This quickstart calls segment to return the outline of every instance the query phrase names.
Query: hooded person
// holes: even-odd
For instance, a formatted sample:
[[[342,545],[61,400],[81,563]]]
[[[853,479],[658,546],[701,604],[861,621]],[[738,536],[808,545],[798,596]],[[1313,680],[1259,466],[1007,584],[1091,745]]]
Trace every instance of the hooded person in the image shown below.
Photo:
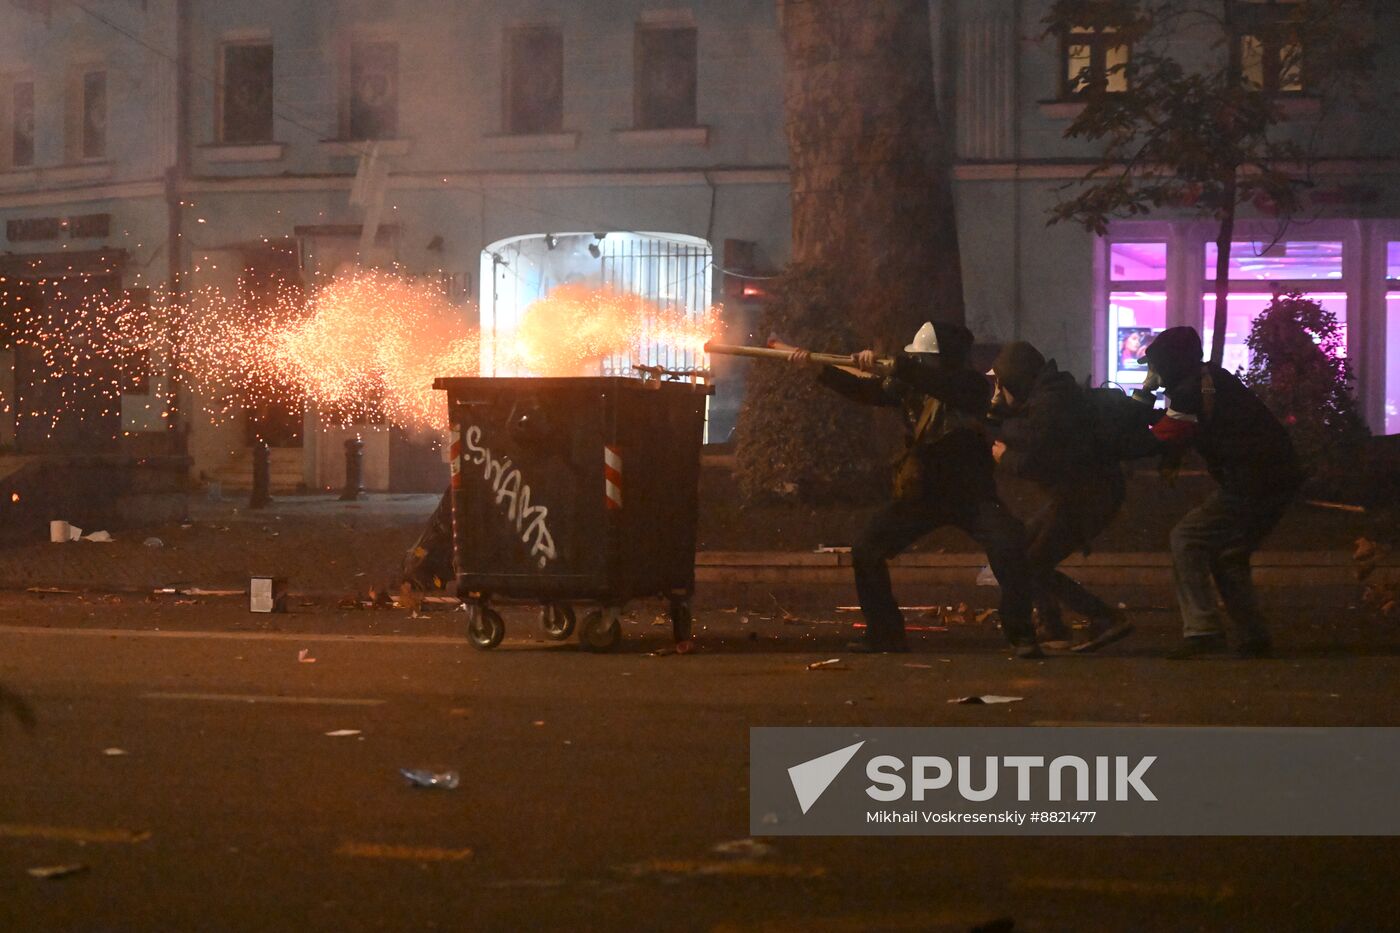
[[[1046,496],[1045,504],[1027,520],[1028,556],[1034,577],[1042,643],[1068,647],[1071,636],[1060,607],[1064,606],[1088,619],[1088,639],[1074,647],[1078,651],[1093,651],[1129,635],[1133,629],[1120,612],[1057,568],[1074,551],[1085,551],[1116,515],[1125,499],[1125,480],[1118,459],[1101,448],[1089,398],[1073,378],[1026,341],[1003,346],[990,373],[995,378],[994,413],[1002,424],[992,452],[1004,472],[1035,484]]]
[[[874,514],[852,549],[855,583],[867,627],[863,639],[850,645],[852,651],[907,651],[903,616],[892,592],[888,561],[934,529],[949,525],[963,529],[983,548],[1001,584],[1001,618],[1004,631],[1019,658],[1043,657],[1035,639],[1032,621],[1032,583],[1025,551],[1024,529],[997,498],[992,457],[984,426],[991,390],[985,378],[967,364],[974,336],[959,324],[926,322],[903,351],[895,356],[887,369],[870,349],[855,356],[858,372],[824,366],[817,381],[858,403],[901,408],[905,424],[905,448],[895,469],[893,500]],[[811,354],[796,350],[792,361],[805,364]]]
[[[1250,557],[1281,517],[1304,478],[1286,429],[1253,392],[1225,369],[1204,362],[1201,336],[1191,327],[1173,327],[1157,336],[1142,355],[1148,367],[1148,384],[1160,383],[1165,389],[1170,407],[1152,429],[1166,455],[1178,457],[1188,449],[1196,450],[1219,487],[1175,526],[1170,535],[1176,593],[1183,619],[1183,642],[1171,655],[1177,659],[1220,653],[1229,647],[1216,595],[1217,590],[1235,630],[1234,654],[1244,657],[1268,656],[1272,642],[1251,580]]]

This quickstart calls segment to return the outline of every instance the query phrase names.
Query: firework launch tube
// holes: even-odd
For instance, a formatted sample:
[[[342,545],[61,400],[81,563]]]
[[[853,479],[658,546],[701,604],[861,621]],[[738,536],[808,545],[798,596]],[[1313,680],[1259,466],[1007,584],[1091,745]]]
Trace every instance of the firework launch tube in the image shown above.
[[[704,346],[705,353],[767,359],[789,360],[795,348],[780,348],[721,344],[710,342]],[[813,363],[846,367],[855,367],[855,355],[826,354],[813,352],[809,357]],[[887,369],[894,362],[887,358],[881,358],[876,363]]]

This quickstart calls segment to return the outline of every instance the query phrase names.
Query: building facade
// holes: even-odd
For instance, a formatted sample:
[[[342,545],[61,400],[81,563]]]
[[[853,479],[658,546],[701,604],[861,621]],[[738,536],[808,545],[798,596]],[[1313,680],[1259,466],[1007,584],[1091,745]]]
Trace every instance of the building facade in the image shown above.
[[[0,5],[0,272],[11,292],[60,305],[94,288],[142,289],[180,276],[184,287],[246,288],[264,270],[313,280],[355,262],[439,278],[485,331],[511,327],[528,301],[567,281],[620,285],[692,312],[722,301],[731,337],[752,339],[764,279],[787,262],[790,224],[779,24],[773,0],[718,0],[676,5],[634,0],[354,0],[295,5],[264,0],[88,0],[80,5],[11,0]],[[1062,137],[1076,110],[1072,76],[1121,54],[1092,37],[1042,37],[1046,0],[933,1],[929,13],[945,127],[956,151],[955,184],[969,324],[984,342],[1031,339],[1075,374],[1127,383],[1139,377],[1128,350],[1151,332],[1180,322],[1204,326],[1213,289],[1210,223],[1184,215],[1116,225],[1102,238],[1067,225],[1047,227],[1047,212],[1093,161],[1093,147]],[[1363,410],[1375,430],[1400,432],[1400,141],[1385,123],[1343,113],[1320,140],[1309,216],[1283,228],[1267,216],[1246,217],[1232,255],[1231,360],[1238,363],[1250,316],[1277,287],[1313,292],[1344,317]],[[148,378],[134,381],[88,435],[109,431],[136,448],[179,433],[200,477],[235,479],[246,471],[249,444],[259,436],[275,446],[285,481],[319,489],[340,483],[343,429],[326,426],[315,412],[250,410],[216,424],[193,416],[198,400],[163,405],[162,367],[154,360]],[[440,482],[433,461],[412,438],[362,425],[371,488],[408,488]],[[0,348],[0,388],[10,409],[0,421],[0,445],[34,448],[56,441],[24,421],[45,399],[26,379],[37,363]],[[719,391],[711,410],[711,439],[731,431],[742,392],[742,372],[716,360]],[[1318,104],[1273,73],[1300,134],[1317,134]],[[1396,85],[1395,41],[1377,79]]]

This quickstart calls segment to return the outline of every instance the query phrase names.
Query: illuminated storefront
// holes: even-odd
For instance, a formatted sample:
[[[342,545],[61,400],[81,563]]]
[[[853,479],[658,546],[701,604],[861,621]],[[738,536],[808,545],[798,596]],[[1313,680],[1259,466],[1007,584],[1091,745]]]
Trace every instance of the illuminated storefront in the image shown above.
[[[1300,292],[1334,313],[1347,336],[1346,351],[1354,363],[1357,395],[1374,429],[1400,433],[1400,229],[1375,222],[1316,222],[1269,230],[1262,224],[1246,227],[1232,245],[1229,261],[1229,297],[1223,365],[1232,372],[1248,367],[1247,339],[1253,322],[1279,292]],[[1127,386],[1140,384],[1145,374],[1137,359],[1142,348],[1163,328],[1184,324],[1199,328],[1208,347],[1214,331],[1217,252],[1212,225],[1152,223],[1118,225],[1100,245],[1099,305],[1096,374],[1101,380]]]

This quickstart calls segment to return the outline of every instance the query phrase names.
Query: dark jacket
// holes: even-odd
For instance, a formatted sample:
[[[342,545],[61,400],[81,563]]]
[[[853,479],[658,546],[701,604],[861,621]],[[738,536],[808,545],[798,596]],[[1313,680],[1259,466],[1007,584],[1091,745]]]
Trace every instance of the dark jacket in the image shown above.
[[[887,378],[860,376],[832,367],[823,368],[817,381],[857,403],[902,409],[906,428],[906,449],[919,459],[923,496],[953,503],[972,502],[995,497],[994,465],[983,426],[990,398],[990,387],[985,377],[963,366],[930,365],[905,354],[896,355],[893,371]],[[915,439],[915,431],[929,398],[940,400],[945,409],[939,427]]]
[[[1276,499],[1291,496],[1302,483],[1302,474],[1291,439],[1283,425],[1254,393],[1229,371],[1201,362],[1202,348],[1192,328],[1174,328],[1157,337],[1145,356],[1163,380],[1169,401],[1169,412],[1195,418],[1196,426],[1187,443],[1199,452],[1212,475],[1225,491],[1254,498]],[[1203,388],[1207,374],[1213,390],[1213,401],[1207,403]],[[1175,339],[1164,340],[1170,333]]]
[[[1069,373],[1060,371],[1054,361],[1048,361],[1035,378],[1024,404],[1005,419],[999,437],[1007,445],[1000,466],[1010,474],[1051,490],[1108,479],[1122,474],[1116,462],[1102,455],[1097,448],[1093,412],[1084,391]]]

